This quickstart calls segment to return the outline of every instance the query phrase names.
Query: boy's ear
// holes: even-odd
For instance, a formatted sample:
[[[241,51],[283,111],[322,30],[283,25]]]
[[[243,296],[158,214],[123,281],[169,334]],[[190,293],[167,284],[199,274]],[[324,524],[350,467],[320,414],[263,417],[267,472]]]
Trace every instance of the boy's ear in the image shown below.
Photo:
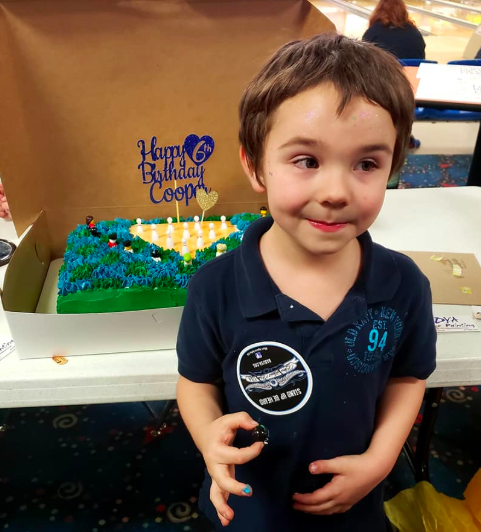
[[[259,181],[257,175],[254,170],[249,163],[249,161],[244,149],[243,146],[240,146],[239,153],[240,157],[240,161],[243,169],[249,180],[254,191],[258,193],[264,193],[266,190],[265,186]]]

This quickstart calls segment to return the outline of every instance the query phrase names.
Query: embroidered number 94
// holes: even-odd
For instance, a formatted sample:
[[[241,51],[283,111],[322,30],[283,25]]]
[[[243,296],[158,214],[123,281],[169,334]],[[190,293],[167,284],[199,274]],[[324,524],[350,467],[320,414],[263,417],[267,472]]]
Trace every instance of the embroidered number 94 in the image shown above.
[[[368,350],[372,352],[375,351],[379,346],[379,348],[382,352],[386,344],[387,336],[387,331],[384,332],[379,342],[379,331],[376,329],[372,329],[369,334],[369,339],[370,345],[368,345]]]

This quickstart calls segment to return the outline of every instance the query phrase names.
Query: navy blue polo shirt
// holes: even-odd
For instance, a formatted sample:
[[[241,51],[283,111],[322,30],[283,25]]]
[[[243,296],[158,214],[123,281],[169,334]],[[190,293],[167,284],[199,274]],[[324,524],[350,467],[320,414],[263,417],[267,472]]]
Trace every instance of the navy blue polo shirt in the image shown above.
[[[429,282],[410,258],[373,243],[368,232],[358,237],[364,253],[361,274],[339,307],[327,321],[296,301],[281,293],[267,272],[259,251],[259,239],[272,225],[272,218],[266,217],[254,222],[247,230],[239,248],[205,264],[190,281],[177,344],[180,375],[194,382],[219,384],[224,392],[224,413],[245,411],[270,430],[269,443],[255,460],[236,468],[236,480],[253,485],[254,495],[250,498],[231,495],[228,501],[236,513],[229,530],[290,532],[294,530],[332,532],[336,531],[379,532],[389,530],[383,508],[382,484],[346,513],[329,516],[312,516],[292,509],[292,494],[312,492],[327,482],[329,477],[311,475],[307,468],[311,461],[366,452],[373,434],[377,404],[389,378],[407,376],[425,380],[435,368],[435,333]],[[216,513],[209,499],[210,479],[207,473],[200,497],[200,508],[221,529]],[[241,447],[252,444],[251,433],[240,430],[233,445]]]

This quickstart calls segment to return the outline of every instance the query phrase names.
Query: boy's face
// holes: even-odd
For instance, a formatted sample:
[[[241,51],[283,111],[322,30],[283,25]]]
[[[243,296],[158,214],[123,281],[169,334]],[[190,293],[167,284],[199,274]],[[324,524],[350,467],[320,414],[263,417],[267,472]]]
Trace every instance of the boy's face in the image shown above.
[[[265,188],[258,183],[252,173],[248,173],[253,188],[259,192],[267,191],[270,211],[275,221],[276,230],[283,238],[312,255],[337,253],[352,240],[369,228],[381,209],[390,172],[396,137],[396,131],[389,113],[384,109],[361,98],[354,98],[339,117],[336,113],[338,106],[338,93],[332,85],[326,84],[305,91],[282,103],[274,115],[272,128],[266,140],[261,179]]]

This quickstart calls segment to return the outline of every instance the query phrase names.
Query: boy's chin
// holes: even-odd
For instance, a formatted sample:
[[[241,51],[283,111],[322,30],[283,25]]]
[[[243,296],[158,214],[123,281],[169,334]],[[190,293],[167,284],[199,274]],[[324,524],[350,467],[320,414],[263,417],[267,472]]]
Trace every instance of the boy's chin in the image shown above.
[[[333,243],[329,245],[318,246],[314,246],[308,250],[313,257],[319,256],[319,257],[327,255],[335,255],[344,250],[348,243],[337,243],[335,244]]]
[[[321,257],[327,255],[333,255],[337,254],[345,249],[350,243],[354,238],[347,239],[345,238],[340,238],[332,241],[322,242],[305,242],[300,244],[301,248],[315,259],[317,257]]]

